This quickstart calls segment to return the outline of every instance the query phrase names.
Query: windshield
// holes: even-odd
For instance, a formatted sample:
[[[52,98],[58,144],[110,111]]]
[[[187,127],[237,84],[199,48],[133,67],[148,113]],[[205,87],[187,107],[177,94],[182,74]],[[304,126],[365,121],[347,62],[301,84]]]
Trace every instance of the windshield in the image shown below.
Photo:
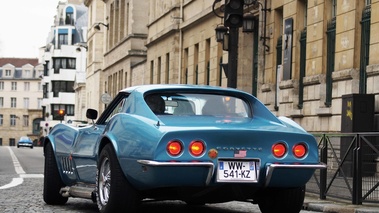
[[[154,113],[158,115],[167,115],[190,116],[215,116],[250,117],[253,115],[248,104],[244,100],[237,97],[215,94],[205,94],[183,93],[176,93],[174,94],[151,94],[145,97],[145,101]]]
[[[29,138],[27,137],[21,137],[20,140],[27,141],[29,141]]]

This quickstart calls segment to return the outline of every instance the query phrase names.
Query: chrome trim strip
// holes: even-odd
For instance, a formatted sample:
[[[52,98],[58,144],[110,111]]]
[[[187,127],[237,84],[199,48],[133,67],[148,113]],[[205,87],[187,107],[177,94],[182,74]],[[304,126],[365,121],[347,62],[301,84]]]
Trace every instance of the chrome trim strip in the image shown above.
[[[265,184],[267,187],[270,182],[275,169],[326,169],[327,167],[327,165],[323,163],[318,163],[320,164],[271,164],[267,166],[266,171],[266,179]]]
[[[179,166],[198,167],[209,167],[208,175],[207,176],[206,181],[206,185],[208,185],[209,184],[214,173],[214,164],[211,162],[162,162],[147,160],[137,160],[138,163],[149,166],[158,167],[170,166],[175,167]]]

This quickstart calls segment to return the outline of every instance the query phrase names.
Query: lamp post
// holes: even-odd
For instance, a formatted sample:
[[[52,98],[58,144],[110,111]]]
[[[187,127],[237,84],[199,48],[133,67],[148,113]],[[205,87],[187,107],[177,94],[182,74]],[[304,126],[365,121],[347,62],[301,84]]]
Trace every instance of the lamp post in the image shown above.
[[[223,50],[228,52],[228,62],[227,66],[223,66],[225,74],[227,78],[227,87],[236,88],[237,86],[238,53],[238,48],[239,28],[242,27],[244,33],[251,33],[255,31],[256,25],[255,27],[256,19],[253,14],[249,12],[246,14],[244,14],[244,6],[248,7],[251,5],[256,5],[258,4],[262,6],[264,5],[257,0],[224,0],[225,4],[224,4],[219,7],[223,15],[217,14],[215,5],[223,0],[214,0],[213,7],[212,7],[214,14],[218,17],[223,18],[224,22],[224,25],[218,25],[215,30],[216,32],[216,42],[223,42]],[[262,8],[265,13],[270,9]],[[263,37],[264,41],[265,41],[266,37]],[[264,24],[264,31],[265,29],[265,22]]]

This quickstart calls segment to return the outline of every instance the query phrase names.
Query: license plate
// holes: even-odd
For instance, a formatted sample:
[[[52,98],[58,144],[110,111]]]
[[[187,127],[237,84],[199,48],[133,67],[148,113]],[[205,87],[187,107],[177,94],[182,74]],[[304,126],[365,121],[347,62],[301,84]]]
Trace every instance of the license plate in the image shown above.
[[[259,161],[255,160],[251,160],[253,161],[218,161],[217,178],[218,182],[256,182],[258,181],[259,171],[260,166]]]

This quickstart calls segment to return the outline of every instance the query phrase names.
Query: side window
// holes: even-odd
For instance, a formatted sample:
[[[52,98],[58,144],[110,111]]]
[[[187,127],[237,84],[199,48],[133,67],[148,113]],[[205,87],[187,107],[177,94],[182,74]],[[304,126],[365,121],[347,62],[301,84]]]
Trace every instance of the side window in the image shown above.
[[[109,115],[107,119],[106,118],[106,123],[109,122],[109,121],[114,115],[119,113],[123,111],[122,110],[127,98],[125,96],[125,98],[121,100]]]

